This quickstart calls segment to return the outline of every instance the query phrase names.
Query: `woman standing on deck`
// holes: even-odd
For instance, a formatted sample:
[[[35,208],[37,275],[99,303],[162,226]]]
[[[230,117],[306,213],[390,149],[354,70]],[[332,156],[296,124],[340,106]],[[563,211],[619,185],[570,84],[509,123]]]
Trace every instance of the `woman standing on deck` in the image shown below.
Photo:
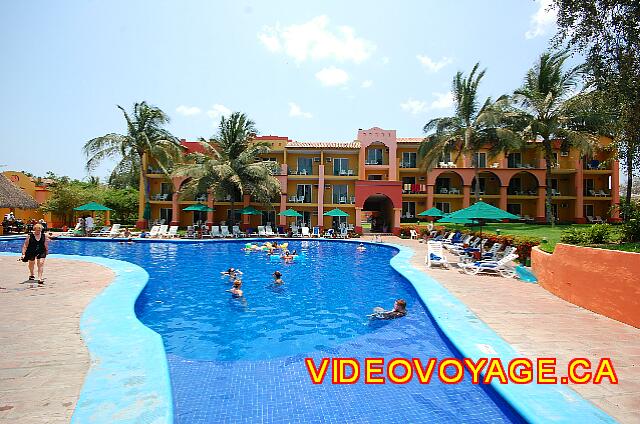
[[[48,252],[48,238],[42,230],[43,228],[41,224],[36,224],[33,229],[33,233],[29,233],[22,247],[22,256],[21,260],[24,262],[28,262],[29,271],[30,273],[29,280],[35,280],[34,273],[34,267],[37,259],[38,276],[37,283],[40,284],[44,284],[43,277],[43,273],[46,256]]]

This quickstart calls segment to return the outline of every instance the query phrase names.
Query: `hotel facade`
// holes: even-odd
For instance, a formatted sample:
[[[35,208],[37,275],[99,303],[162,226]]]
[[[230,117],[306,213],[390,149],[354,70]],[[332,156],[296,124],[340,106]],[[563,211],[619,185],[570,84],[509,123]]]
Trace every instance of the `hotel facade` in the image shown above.
[[[361,233],[363,221],[371,221],[372,231],[399,234],[401,222],[414,222],[418,213],[435,206],[447,213],[467,207],[475,201],[474,171],[471,156],[443,156],[437,166],[425,172],[419,168],[417,150],[422,138],[398,138],[395,131],[376,127],[359,131],[354,141],[331,141],[303,142],[277,136],[258,136],[257,140],[270,143],[272,150],[261,159],[273,163],[274,175],[280,183],[280,195],[267,205],[253,202],[250,196],[234,199],[235,221],[246,228],[260,225],[287,226],[293,219],[277,215],[290,207],[303,215],[296,220],[310,227],[328,228],[344,222]],[[576,149],[562,150],[559,141],[554,147],[555,164],[552,170],[552,204],[554,214],[560,222],[584,223],[596,217],[613,221],[619,220],[617,212],[611,212],[611,207],[619,203],[619,164],[607,149],[610,140],[601,137],[600,143],[590,157],[583,157]],[[483,201],[523,217],[526,221],[545,222],[546,165],[540,143],[530,142],[524,149],[492,157],[485,151],[478,152],[480,195]],[[152,221],[163,219],[166,224],[185,226],[200,222],[212,225],[228,224],[231,220],[232,198],[216,199],[210,192],[187,197],[181,190],[188,178],[167,177],[145,160]],[[207,204],[214,212],[189,212],[182,209],[198,202]],[[239,209],[250,205],[262,211],[262,215],[239,215]],[[322,215],[335,207],[349,213],[348,217],[330,217]],[[199,143],[182,140],[187,152],[199,150]],[[140,224],[144,211],[144,199],[141,193]]]

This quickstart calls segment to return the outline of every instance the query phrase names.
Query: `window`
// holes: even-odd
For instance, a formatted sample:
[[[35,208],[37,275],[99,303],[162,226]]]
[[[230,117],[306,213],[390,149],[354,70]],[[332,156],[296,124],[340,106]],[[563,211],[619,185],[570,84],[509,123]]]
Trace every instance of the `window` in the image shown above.
[[[312,185],[310,184],[298,184],[297,187],[297,191],[296,191],[299,203],[303,198],[303,203],[311,203],[312,201]]]
[[[451,162],[451,153],[449,152],[444,152],[440,157],[439,162],[443,162],[446,163]]]
[[[297,219],[296,223],[300,226],[304,226],[311,227],[311,212],[309,211],[302,211],[298,212],[303,216],[295,218]]]
[[[298,157],[297,160],[298,172],[305,172],[309,175],[313,174],[312,158],[300,157]]]
[[[416,202],[402,202],[402,213],[401,218],[414,218],[416,215]]]
[[[339,185],[335,184],[337,185],[333,185],[333,196],[332,203],[336,204],[341,203],[345,204],[349,202],[348,195],[348,187],[345,183],[345,185]]]
[[[436,202],[435,205],[435,207],[442,211],[444,213],[449,213],[451,212],[450,207],[450,203],[448,202]]]
[[[242,222],[242,216],[240,212],[240,209],[235,209],[234,212],[234,219],[232,221],[231,217],[231,209],[228,209],[227,212],[227,222],[231,223],[229,222],[234,221],[232,222],[236,223]]]
[[[382,175],[368,175],[368,180],[382,180]]]
[[[162,221],[163,219],[165,224],[169,224],[172,220],[172,209],[170,208],[160,208],[160,218]]]
[[[415,184],[415,177],[402,177],[402,181],[403,185],[408,184]]]
[[[166,195],[171,195],[172,193],[172,184],[170,183],[161,183],[161,194],[163,195],[168,194]]]
[[[592,204],[584,204],[583,207],[584,216],[587,217],[587,216],[594,217],[594,205]]]
[[[275,211],[262,211],[262,225],[267,225],[268,222],[271,226],[276,226],[276,216]]]
[[[479,168],[486,168],[486,153],[476,153],[475,156],[476,163],[477,163]]]
[[[509,153],[508,156],[508,167],[511,168],[520,168],[522,163],[521,158],[521,153]]]
[[[334,175],[346,175],[348,170],[348,159],[346,158],[335,158],[333,161],[333,167]]]
[[[508,190],[508,194],[513,194],[517,195],[522,193],[521,179],[519,177],[515,177],[510,180]]]
[[[584,191],[583,195],[586,196],[593,196],[594,188],[595,187],[593,179],[585,179],[584,182]]]
[[[416,168],[417,153],[413,152],[403,152],[402,155],[401,167],[404,168]]]
[[[521,209],[522,211],[521,204],[517,203],[511,204],[512,203],[508,204],[507,205],[507,212],[511,213],[515,215],[521,215]]]
[[[371,148],[367,150],[367,163],[370,164],[375,164],[382,165],[383,163],[383,152],[381,148]]]
[[[439,177],[436,179],[436,183],[435,192],[436,194],[440,193],[441,189],[445,189],[448,191],[450,188],[451,182],[451,178]]]
[[[486,192],[485,191],[486,182],[486,178],[480,177],[479,180],[479,191],[482,193]],[[475,188],[476,186],[475,177],[472,182],[471,188],[471,192],[474,193],[475,193]]]

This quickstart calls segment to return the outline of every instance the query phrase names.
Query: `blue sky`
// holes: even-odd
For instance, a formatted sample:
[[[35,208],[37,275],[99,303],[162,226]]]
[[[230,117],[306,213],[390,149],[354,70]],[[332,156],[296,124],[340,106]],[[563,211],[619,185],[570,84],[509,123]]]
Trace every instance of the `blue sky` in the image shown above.
[[[498,96],[519,86],[526,71],[546,47],[555,30],[553,12],[544,11],[549,0],[371,2],[367,1],[327,1],[305,2],[283,1],[115,1],[5,2],[0,3],[0,49],[5,65],[0,68],[1,93],[0,120],[3,170],[23,170],[42,176],[47,170],[77,178],[86,178],[82,146],[86,140],[111,132],[125,132],[124,121],[115,104],[130,108],[134,102],[144,100],[163,109],[173,118],[168,128],[177,137],[191,139],[213,135],[220,114],[238,110],[247,113],[256,123],[260,133],[284,136],[297,140],[354,140],[358,128],[380,127],[397,130],[400,137],[420,136],[428,119],[451,114],[449,88],[455,71],[468,72],[477,60],[488,70],[481,86],[481,96]],[[95,173],[104,177],[111,165],[107,163]]]

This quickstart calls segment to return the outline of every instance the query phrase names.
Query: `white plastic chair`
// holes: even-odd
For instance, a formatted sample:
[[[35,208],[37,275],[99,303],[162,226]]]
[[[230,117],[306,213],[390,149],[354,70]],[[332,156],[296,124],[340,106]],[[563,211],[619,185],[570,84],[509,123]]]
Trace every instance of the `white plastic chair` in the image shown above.
[[[265,227],[263,226],[258,226],[258,236],[265,237],[266,235]]]
[[[269,237],[275,236],[276,235],[273,231],[272,227],[270,225],[266,225],[268,226],[265,226],[265,235]]]
[[[425,262],[428,268],[430,268],[434,265],[438,265],[448,269],[449,267],[449,263],[444,253],[442,242],[428,241],[427,244],[427,251],[425,259]]]
[[[512,266],[506,265],[510,262],[518,258],[518,255],[513,253],[503,257],[503,258],[497,261],[478,261],[462,265],[464,272],[470,275],[475,275],[479,273],[490,273],[499,274],[503,277],[508,278],[512,278],[516,277],[516,271]]]
[[[228,226],[221,226],[220,228],[221,232],[221,236],[227,238],[225,237],[230,237],[229,228]]]
[[[412,229],[410,229],[410,239],[416,239],[418,238],[418,234],[416,230]]]
[[[303,226],[301,229],[301,237],[310,237],[310,232],[309,227]]]
[[[241,232],[239,226],[236,225],[232,227],[232,232],[234,237],[243,237],[245,234]]]
[[[219,226],[212,226],[211,229],[211,236],[214,237],[221,237],[220,229]]]

